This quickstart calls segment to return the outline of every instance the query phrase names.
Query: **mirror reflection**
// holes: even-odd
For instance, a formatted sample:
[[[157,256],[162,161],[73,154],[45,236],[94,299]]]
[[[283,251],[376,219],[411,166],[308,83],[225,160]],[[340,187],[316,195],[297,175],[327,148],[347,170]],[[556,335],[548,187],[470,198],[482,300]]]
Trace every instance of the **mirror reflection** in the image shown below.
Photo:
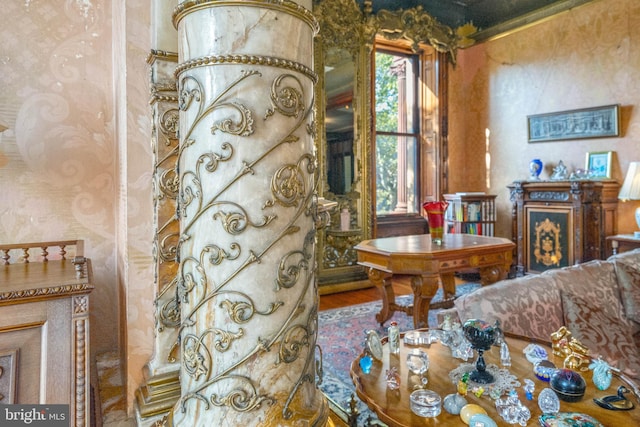
[[[314,0],[313,11],[321,28],[315,42],[315,63],[318,80],[316,88],[317,150],[319,170],[317,189],[318,195],[338,205],[330,212],[331,222],[317,233],[317,256],[319,291],[324,294],[370,286],[364,268],[357,264],[357,254],[354,248],[360,241],[393,233],[418,234],[412,228],[424,228],[425,220],[421,217],[420,204],[425,197],[437,193],[437,181],[425,178],[439,172],[440,153],[439,118],[437,107],[428,108],[425,99],[437,96],[436,91],[426,96],[425,91],[437,88],[436,63],[440,55],[454,59],[459,38],[450,28],[440,24],[420,7],[397,11],[380,10],[373,14],[371,1],[341,0]],[[378,45],[377,37],[402,46],[407,52],[397,62],[404,71],[409,64],[415,69],[410,73],[396,73],[391,80],[398,89],[395,105],[388,112],[387,127],[372,129],[378,113],[373,111],[373,55]],[[421,70],[429,66],[432,74],[417,71],[416,66]],[[424,110],[429,117],[425,118],[417,112]],[[424,53],[428,44],[430,53]],[[402,79],[404,86],[397,84]]]
[[[328,165],[327,172],[328,187],[330,192],[337,195],[343,195],[351,191],[351,187],[354,179],[354,154],[353,150],[354,132],[354,117],[353,110],[355,65],[351,55],[347,50],[338,48],[328,48],[325,53],[325,62],[324,66],[325,78],[325,95],[326,111],[325,115],[326,157]]]

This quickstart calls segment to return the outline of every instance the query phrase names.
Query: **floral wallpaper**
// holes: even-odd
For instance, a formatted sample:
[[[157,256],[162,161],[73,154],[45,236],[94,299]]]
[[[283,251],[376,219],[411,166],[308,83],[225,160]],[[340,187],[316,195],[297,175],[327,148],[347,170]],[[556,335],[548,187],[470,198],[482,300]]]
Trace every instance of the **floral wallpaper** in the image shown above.
[[[630,161],[640,161],[640,110],[637,103],[640,98],[640,3],[636,0],[596,0],[515,33],[460,51],[457,66],[451,69],[449,140],[450,168],[449,191],[485,191],[497,195],[498,222],[496,233],[511,238],[511,207],[507,185],[515,180],[527,178],[530,159],[540,158],[545,164],[541,179],[548,179],[560,159],[570,171],[585,167],[586,152],[613,151],[612,177],[622,183]],[[621,137],[537,143],[527,143],[527,115],[599,106],[621,104]],[[634,201],[618,204],[618,233],[631,233],[636,227],[633,220]],[[486,168],[487,158],[490,162],[490,170]],[[478,167],[468,168],[474,162]]]

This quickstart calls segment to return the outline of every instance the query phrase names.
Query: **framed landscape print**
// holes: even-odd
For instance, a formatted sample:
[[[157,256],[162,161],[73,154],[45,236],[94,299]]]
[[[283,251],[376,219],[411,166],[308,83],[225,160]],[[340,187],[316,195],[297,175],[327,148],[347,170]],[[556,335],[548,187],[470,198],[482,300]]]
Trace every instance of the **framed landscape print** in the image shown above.
[[[572,210],[568,208],[536,207],[531,206],[525,209],[526,222],[525,227],[525,243],[527,247],[528,258],[525,262],[527,271],[534,272],[541,272],[551,269],[573,265],[573,251],[571,246],[573,229]]]
[[[529,143],[539,142],[593,138],[616,137],[620,135],[619,126],[619,104],[574,110],[533,115],[527,116],[528,128],[528,139]]]

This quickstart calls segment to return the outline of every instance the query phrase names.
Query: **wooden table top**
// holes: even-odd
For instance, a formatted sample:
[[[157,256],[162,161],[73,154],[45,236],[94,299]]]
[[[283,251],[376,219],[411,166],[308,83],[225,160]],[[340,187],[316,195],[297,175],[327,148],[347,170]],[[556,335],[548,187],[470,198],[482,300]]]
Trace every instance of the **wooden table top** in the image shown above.
[[[430,366],[427,374],[428,382],[426,388],[437,392],[443,400],[446,395],[456,392],[456,387],[449,378],[449,372],[463,363],[475,363],[475,358],[466,362],[452,357],[449,348],[437,342],[430,345],[408,346],[401,342],[401,351],[399,356],[389,354],[385,338],[383,338],[383,360],[374,362],[370,374],[365,374],[361,371],[358,358],[352,364],[350,373],[356,388],[356,393],[378,416],[380,420],[391,426],[464,426],[460,416],[447,413],[443,408],[441,414],[435,418],[423,418],[416,415],[410,410],[409,396],[417,379],[406,368],[406,356],[408,351],[414,348],[421,348],[429,354]],[[637,407],[630,411],[610,411],[599,407],[593,402],[593,398],[616,394],[618,386],[622,384],[618,378],[614,377],[611,385],[607,391],[599,391],[593,384],[590,371],[581,373],[587,384],[586,394],[581,401],[573,403],[560,401],[560,411],[585,413],[595,418],[607,427],[640,425],[640,406],[631,394],[627,396]],[[523,356],[523,350],[531,341],[523,339],[507,337],[513,365],[508,370],[524,385],[524,379],[531,379],[535,382],[534,400],[528,401],[521,385],[517,390],[521,402],[530,409],[532,416],[527,425],[538,425],[538,417],[542,414],[537,404],[537,398],[541,390],[550,385],[536,378],[533,372],[533,365]],[[466,396],[467,402],[481,405],[499,426],[511,426],[500,417],[495,408],[494,401],[486,394],[478,398],[471,393]],[[399,390],[393,391],[386,388],[385,373],[392,365],[396,367],[400,374],[401,384]],[[499,348],[494,347],[483,355],[487,363],[499,365]],[[550,360],[558,367],[562,367],[562,360],[552,355],[551,350],[547,345],[541,344],[548,350]]]
[[[29,301],[46,298],[63,297],[78,293],[87,293],[93,290],[91,261],[85,258],[85,262],[78,265],[79,270],[76,269],[77,265],[71,260],[51,260],[47,262],[40,262],[18,263],[0,266],[0,305]]]
[[[465,234],[444,234],[442,246],[432,243],[430,234],[422,234],[365,240],[355,246],[358,256],[358,264],[395,274],[422,274],[426,272],[441,273],[460,270],[462,268],[481,267],[506,263],[511,264],[511,253],[516,246],[511,240],[504,238]]]
[[[430,258],[431,257],[435,258],[453,252],[461,253],[468,249],[476,250],[477,248],[496,250],[512,249],[515,245],[511,240],[505,238],[466,234],[445,234],[441,245],[434,244],[429,234],[402,236],[366,240],[356,245],[355,249],[361,251],[375,253],[388,256],[396,255],[405,256],[417,256]]]

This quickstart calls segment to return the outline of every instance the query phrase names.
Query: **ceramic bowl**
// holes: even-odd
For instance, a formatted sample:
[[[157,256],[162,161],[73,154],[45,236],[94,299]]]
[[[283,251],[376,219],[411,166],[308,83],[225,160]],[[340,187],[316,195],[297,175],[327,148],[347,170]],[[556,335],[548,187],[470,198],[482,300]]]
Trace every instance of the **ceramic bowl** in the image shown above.
[[[551,375],[550,384],[551,389],[557,394],[559,399],[568,402],[576,402],[582,399],[585,393],[586,387],[586,383],[583,377],[578,373],[569,369],[564,368],[562,369],[558,369]]]

